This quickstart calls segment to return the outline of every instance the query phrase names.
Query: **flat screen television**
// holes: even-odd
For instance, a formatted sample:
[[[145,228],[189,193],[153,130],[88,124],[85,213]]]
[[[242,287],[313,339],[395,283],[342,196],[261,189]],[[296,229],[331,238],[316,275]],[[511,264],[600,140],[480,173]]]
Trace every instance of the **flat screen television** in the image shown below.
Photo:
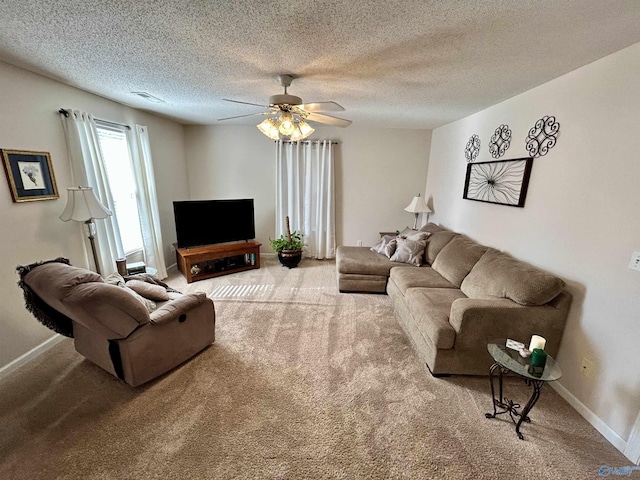
[[[254,199],[237,199],[235,200],[211,200],[173,201],[178,248],[184,248],[235,241],[255,239]]]

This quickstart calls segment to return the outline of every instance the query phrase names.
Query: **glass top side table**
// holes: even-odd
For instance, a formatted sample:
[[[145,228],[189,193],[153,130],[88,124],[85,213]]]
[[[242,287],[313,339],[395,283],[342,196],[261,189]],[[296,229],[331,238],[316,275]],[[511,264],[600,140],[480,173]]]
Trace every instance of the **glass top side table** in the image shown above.
[[[485,413],[486,418],[494,418],[498,415],[509,413],[512,420],[516,425],[516,432],[520,440],[525,439],[520,430],[522,422],[530,422],[529,413],[539,398],[541,387],[547,382],[558,380],[563,375],[558,363],[548,354],[544,368],[531,367],[530,362],[530,357],[524,358],[515,350],[506,347],[506,340],[492,340],[487,346],[488,351],[495,362],[490,368],[489,376],[493,403],[493,413]],[[524,378],[526,383],[534,388],[532,394],[524,408],[520,411],[521,405],[503,396],[503,375],[510,372],[514,373]],[[498,379],[498,396],[496,396],[495,382],[496,372]]]

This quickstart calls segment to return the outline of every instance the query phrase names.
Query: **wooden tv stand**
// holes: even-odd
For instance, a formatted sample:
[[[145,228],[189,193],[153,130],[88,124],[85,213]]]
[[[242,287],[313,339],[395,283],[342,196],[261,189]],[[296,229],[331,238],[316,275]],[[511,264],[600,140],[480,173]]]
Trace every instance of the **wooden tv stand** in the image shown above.
[[[260,268],[260,255],[259,248],[261,244],[254,241],[244,241],[229,243],[208,245],[199,247],[179,248],[175,244],[178,269],[186,278],[188,283],[218,276],[247,270]]]

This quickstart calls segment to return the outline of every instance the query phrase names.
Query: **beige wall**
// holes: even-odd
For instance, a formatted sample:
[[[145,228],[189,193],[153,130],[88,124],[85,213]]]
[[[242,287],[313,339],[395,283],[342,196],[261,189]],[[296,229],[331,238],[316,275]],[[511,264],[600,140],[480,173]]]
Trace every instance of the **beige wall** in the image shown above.
[[[17,286],[16,265],[63,256],[68,257],[74,265],[87,266],[81,225],[75,222],[64,223],[58,218],[66,203],[66,188],[72,186],[64,135],[58,109],[62,107],[89,111],[99,118],[125,123],[138,123],[148,126],[154,163],[166,258],[168,263],[176,263],[169,251],[169,245],[176,240],[171,200],[187,195],[188,188],[184,152],[183,128],[180,124],[139,111],[0,62],[0,148],[50,152],[60,198],[55,200],[20,203],[13,203],[7,181],[0,178],[0,235],[3,247],[0,251],[0,318],[0,368],[37,346],[52,336],[52,332],[40,324],[25,310],[21,292]]]
[[[627,268],[632,251],[640,251],[640,223],[637,210],[640,205],[640,157],[637,150],[640,133],[640,96],[637,89],[640,72],[640,44],[636,44],[521,95],[433,132],[427,191],[432,197],[435,209],[434,219],[455,230],[464,232],[481,242],[507,251],[564,277],[575,298],[558,358],[564,374],[560,382],[585,408],[581,411],[597,425],[601,420],[609,439],[620,447],[628,437],[640,407],[640,348],[640,273]],[[504,158],[526,157],[525,138],[535,121],[545,115],[555,115],[561,126],[558,143],[549,154],[534,161],[526,205],[523,209],[480,203],[462,199],[466,162],[462,151],[471,134],[478,134],[483,142],[479,161],[490,161],[488,142],[496,127],[506,122],[513,131],[513,141]],[[587,378],[578,371],[583,356],[595,363],[593,378]]]
[[[423,194],[426,180],[431,133],[427,130],[369,129],[352,126],[345,128],[318,127],[310,139],[331,139],[340,143],[336,147],[336,227],[338,244],[354,245],[361,239],[364,245],[371,245],[377,240],[379,231],[400,229],[413,224],[413,216],[403,210],[417,193]],[[269,253],[268,239],[275,235],[275,144],[252,126],[217,126],[185,126],[185,135],[191,197],[195,199],[222,198],[254,198],[256,211],[256,236],[263,245],[262,250]]]

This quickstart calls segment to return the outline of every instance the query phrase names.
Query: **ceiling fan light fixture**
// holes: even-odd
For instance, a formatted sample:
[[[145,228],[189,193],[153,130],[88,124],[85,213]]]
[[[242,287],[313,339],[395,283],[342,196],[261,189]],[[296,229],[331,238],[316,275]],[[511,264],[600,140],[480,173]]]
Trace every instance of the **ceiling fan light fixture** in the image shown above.
[[[287,89],[295,77],[291,74],[279,74],[278,80],[284,89],[284,93],[270,97],[268,106],[263,107],[269,110],[262,112],[219,119],[219,121],[262,115],[270,115],[267,119],[258,124],[257,128],[265,135],[272,139],[277,140],[284,137],[289,137],[291,141],[298,141],[306,138],[315,131],[306,121],[308,119],[313,122],[341,127],[348,127],[352,121],[320,113],[324,111],[344,111],[343,107],[332,101],[314,102],[303,104],[300,97],[288,94]],[[262,107],[258,104],[234,100],[222,99],[230,102]]]
[[[303,135],[300,130],[300,128],[296,126],[296,127],[293,133],[291,134],[290,139],[292,142],[296,142],[304,139]]]
[[[278,126],[276,122],[273,118],[268,118],[264,120],[264,121],[257,125],[257,128],[265,135],[274,140],[279,140],[279,131]]]
[[[298,123],[298,128],[299,130],[302,135],[302,139],[306,138],[310,135],[316,130],[310,126],[307,122],[301,119]]]
[[[296,142],[301,141],[308,137],[312,132],[307,133],[306,135],[301,133],[300,129],[296,127],[296,129],[292,135],[291,135],[290,139],[292,142]]]
[[[279,132],[283,135],[289,136],[293,134],[296,128],[292,115],[288,112],[282,112],[280,117],[280,121]]]
[[[308,123],[301,119],[296,125],[295,129],[290,138],[292,142],[300,141],[306,138],[314,132],[314,130]]]

